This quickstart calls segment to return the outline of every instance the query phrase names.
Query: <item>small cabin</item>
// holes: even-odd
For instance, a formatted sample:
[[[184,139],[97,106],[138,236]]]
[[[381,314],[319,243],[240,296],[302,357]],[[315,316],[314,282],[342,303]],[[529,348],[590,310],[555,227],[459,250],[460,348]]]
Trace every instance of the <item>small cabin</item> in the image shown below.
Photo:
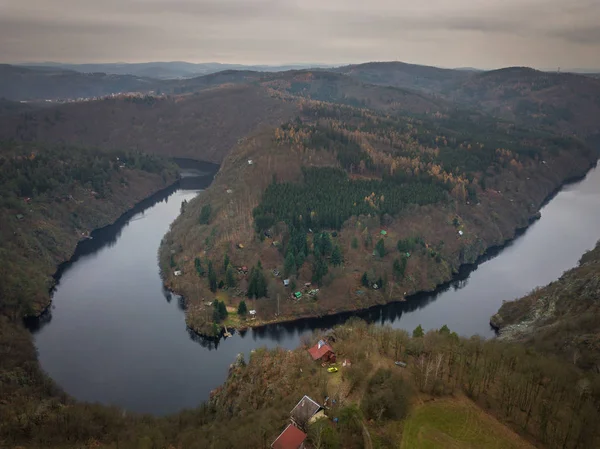
[[[305,447],[304,443],[307,437],[307,436],[303,431],[299,429],[293,424],[289,424],[271,445],[271,448],[276,449],[304,449]]]
[[[302,398],[292,410],[290,413],[290,418],[293,424],[303,429],[310,423],[312,418],[316,415],[322,410],[322,406],[315,401],[306,395],[302,397]]]
[[[328,343],[323,340],[319,340],[316,345],[308,349],[308,351],[314,361],[321,360],[324,362],[332,362],[332,363],[336,361],[336,357],[335,353],[332,348]]]

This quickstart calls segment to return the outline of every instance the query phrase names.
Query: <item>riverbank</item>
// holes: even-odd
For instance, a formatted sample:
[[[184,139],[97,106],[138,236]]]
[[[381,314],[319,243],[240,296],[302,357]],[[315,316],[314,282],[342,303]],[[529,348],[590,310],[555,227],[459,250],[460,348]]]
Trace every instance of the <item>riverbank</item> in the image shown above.
[[[475,261],[461,264],[453,276],[437,285],[434,289],[409,292],[400,300],[392,300],[384,304],[378,304],[363,308],[351,308],[338,310],[333,313],[318,315],[312,314],[290,317],[282,316],[273,318],[269,320],[262,320],[258,318],[245,319],[238,316],[229,315],[220,328],[219,338],[223,336],[225,329],[243,332],[249,329],[256,329],[270,325],[290,323],[313,318],[331,317],[344,315],[349,316],[356,312],[368,312],[368,310],[378,308],[382,305],[413,300],[428,294],[434,294],[447,290],[451,284],[456,281],[456,275],[460,272],[462,278],[466,278],[469,272],[477,268],[479,264],[489,259],[491,254],[496,254],[509,245],[541,217],[540,210],[530,216],[527,225],[515,228],[513,236],[508,238],[500,244],[488,247],[482,254],[478,255]],[[540,209],[547,204],[566,186],[580,181],[585,178],[587,171],[583,174],[574,176],[568,179],[547,196],[540,205]],[[205,338],[214,338],[214,335],[206,335],[190,327],[192,331]],[[492,319],[490,325],[492,329],[499,330]],[[588,170],[592,169],[597,164],[592,164]]]
[[[563,185],[581,178],[597,162],[597,154],[577,148],[554,152],[516,170],[507,170],[496,175],[485,190],[478,192],[477,204],[457,202],[425,206],[416,206],[402,213],[385,227],[386,256],[380,258],[355,248],[354,241],[364,241],[366,233],[371,234],[373,241],[379,239],[380,222],[366,217],[352,217],[332,239],[343,251],[345,264],[340,267],[331,267],[317,295],[309,295],[300,288],[301,300],[290,300],[291,290],[283,287],[281,278],[272,274],[273,270],[282,271],[282,259],[273,243],[279,236],[262,239],[257,236],[251,225],[253,219],[244,213],[240,216],[226,214],[236,209],[242,185],[252,186],[252,191],[244,190],[244,203],[255,204],[259,201],[268,173],[258,181],[245,164],[246,158],[277,173],[278,163],[272,159],[275,155],[246,147],[232,152],[213,184],[203,196],[190,205],[190,211],[197,211],[209,203],[218,216],[210,227],[195,228],[179,238],[173,238],[173,233],[197,219],[193,212],[179,218],[161,248],[161,259],[166,287],[184,297],[187,304],[186,325],[200,335],[215,336],[215,328],[212,323],[212,301],[217,298],[234,311],[242,299],[246,300],[248,309],[257,311],[250,319],[229,318],[222,323],[229,328],[253,328],[303,319],[353,312],[408,299],[422,292],[432,292],[441,285],[450,282],[463,266],[474,264],[494,247],[501,247],[511,241],[519,230],[526,228],[539,216],[539,211]],[[256,300],[244,298],[248,277],[243,273],[237,275],[237,289],[220,289],[215,293],[210,292],[202,279],[198,279],[194,265],[194,256],[204,261],[209,257],[218,265],[226,253],[234,266],[253,266],[260,259],[267,275],[269,298]],[[361,274],[374,269],[381,273],[392,265],[396,240],[416,237],[423,243],[411,250],[404,279],[387,280],[381,289],[361,287]],[[310,281],[310,273],[304,267],[298,270],[298,286]],[[168,267],[168,260],[174,260],[182,275],[175,277]],[[244,248],[239,248],[237,242],[244,242]],[[307,290],[316,288],[313,283]]]
[[[584,254],[576,267],[565,272],[560,278],[546,286],[538,288],[525,297],[504,303],[495,315],[490,318],[490,324],[498,333],[500,340],[524,343],[534,347],[537,351],[558,355],[583,369],[597,371],[600,364],[600,325],[598,321],[600,292],[600,240],[594,248]]]
[[[1,142],[0,149],[5,164],[3,170],[2,203],[0,207],[0,219],[4,239],[0,242],[2,280],[0,284],[0,311],[15,321],[24,316],[37,316],[50,305],[50,292],[55,282],[54,276],[59,265],[72,257],[79,242],[93,242],[89,238],[93,230],[107,225],[143,199],[177,180],[177,167],[166,160],[138,153],[93,151],[89,149],[46,146],[40,144],[16,145]]]

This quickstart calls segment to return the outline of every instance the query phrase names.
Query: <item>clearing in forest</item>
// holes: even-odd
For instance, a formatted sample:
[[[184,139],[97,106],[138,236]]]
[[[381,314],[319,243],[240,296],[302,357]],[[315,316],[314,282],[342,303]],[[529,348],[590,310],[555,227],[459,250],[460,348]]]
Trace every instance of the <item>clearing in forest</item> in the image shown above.
[[[533,446],[511,430],[486,413],[468,400],[442,399],[417,406],[405,421],[401,449],[457,449],[470,448],[511,449],[533,449]]]

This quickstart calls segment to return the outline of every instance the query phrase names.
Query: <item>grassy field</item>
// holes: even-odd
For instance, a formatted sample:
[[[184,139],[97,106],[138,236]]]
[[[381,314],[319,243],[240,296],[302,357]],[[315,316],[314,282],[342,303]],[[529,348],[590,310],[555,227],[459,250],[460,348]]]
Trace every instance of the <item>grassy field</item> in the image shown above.
[[[460,449],[464,448],[517,449],[534,448],[529,443],[525,441],[510,429],[502,424],[467,400],[458,400],[449,398],[427,403],[416,407],[405,423],[401,448],[406,449]]]

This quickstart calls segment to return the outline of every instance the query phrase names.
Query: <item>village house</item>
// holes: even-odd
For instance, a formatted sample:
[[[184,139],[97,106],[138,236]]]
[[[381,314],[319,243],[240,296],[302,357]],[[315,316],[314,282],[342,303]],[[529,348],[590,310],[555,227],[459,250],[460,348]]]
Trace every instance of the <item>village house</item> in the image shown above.
[[[292,410],[290,413],[290,417],[293,424],[294,424],[301,429],[305,429],[309,423],[313,422],[313,418],[322,410],[322,406],[320,405],[309,397],[305,395]]]
[[[278,436],[276,440],[272,443],[271,448],[276,449],[304,449],[305,447],[304,442],[308,436],[304,432],[299,429],[293,424],[289,424],[282,433]]]
[[[335,353],[332,348],[328,343],[323,340],[319,340],[316,345],[308,349],[308,351],[313,359],[314,361],[320,360],[324,362],[332,362],[332,363],[336,361],[336,357]]]
[[[305,431],[309,425],[319,419],[326,418],[323,407],[305,394],[290,413],[290,423],[277,438],[272,444],[270,448],[277,449],[305,449],[304,443],[307,437]]]

